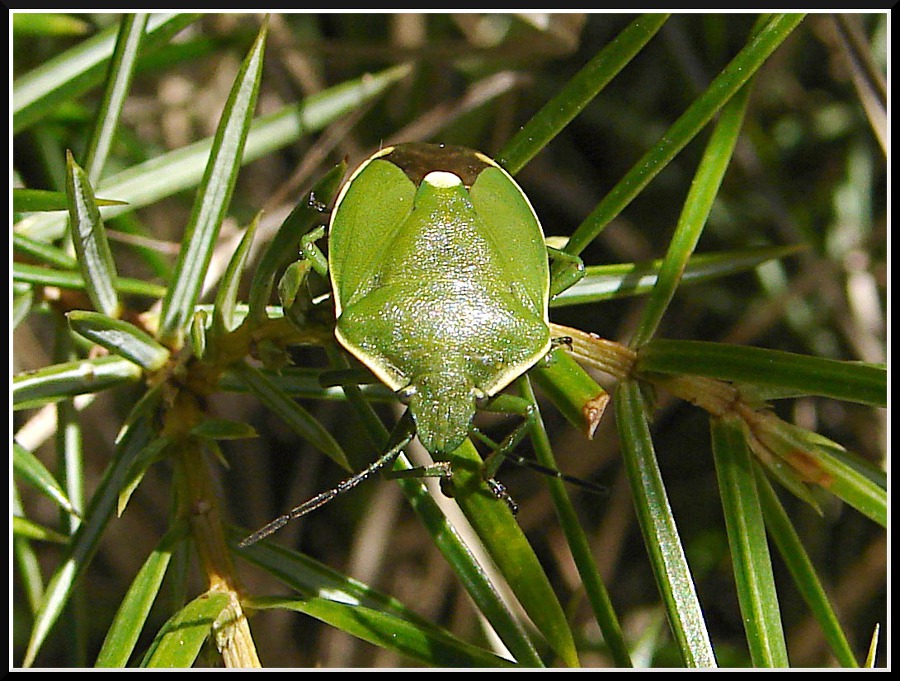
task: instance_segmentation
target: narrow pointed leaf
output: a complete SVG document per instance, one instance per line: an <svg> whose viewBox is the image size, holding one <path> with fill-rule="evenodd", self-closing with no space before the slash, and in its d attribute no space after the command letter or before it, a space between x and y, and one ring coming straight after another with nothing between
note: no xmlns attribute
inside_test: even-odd
<svg viewBox="0 0 900 681"><path fill-rule="evenodd" d="M108 71L106 85L86 154L85 166L91 184L99 181L109 153L124 103L131 85L135 65L148 19L148 14L124 14L121 20L116 42Z"/></svg>
<svg viewBox="0 0 900 681"><path fill-rule="evenodd" d="M829 359L776 350L732 345L707 341L689 341L656 339L644 345L639 351L636 370L671 374L688 373L742 383L771 386L791 390L799 394L812 394L882 407L887 404L887 372L885 367L862 363Z"/></svg>
<svg viewBox="0 0 900 681"><path fill-rule="evenodd" d="M554 506L588 599L594 611L595 617L616 667L623 668L632 667L629 649L619 621L613 608L611 599L594 560L589 541L579 521L574 507L566 491L564 481L548 476L546 482L549 487ZM540 415L539 407L527 376L521 379L523 394L535 408L536 422L530 431L537 462L553 470L558 470L549 439Z"/></svg>
<svg viewBox="0 0 900 681"><path fill-rule="evenodd" d="M554 297L550 302L550 307L560 307L594 302L644 294L652 290L658 280L662 259L652 261L604 265L588 266L584 277L573 286ZM746 249L719 253L692 255L686 264L681 277L681 285L697 283L735 274L754 268L767 261L784 257L796 253L799 249L793 246L777 246Z"/></svg>
<svg viewBox="0 0 900 681"><path fill-rule="evenodd" d="M210 590L194 599L170 618L158 633L141 665L150 668L173 668L186 669L192 666L202 646L209 636L218 617L229 604L229 597L227 593Z"/></svg>
<svg viewBox="0 0 900 681"><path fill-rule="evenodd" d="M363 606L402 620L423 631L433 631L437 636L440 629L398 601L310 559L309 557L265 540L241 550L239 554L262 568L304 597L316 597ZM414 503L414 508L423 518L426 528L433 534L436 544L460 578L481 612L521 665L532 667L543 666L540 658L480 567L473 561L473 557L452 526L448 526L447 521L419 480L403 479L397 481ZM413 496L410 491L414 487L421 488L421 494ZM247 533L232 535L235 543Z"/></svg>
<svg viewBox="0 0 900 681"><path fill-rule="evenodd" d="M170 356L170 351L159 343L152 336L126 321L113 319L98 313L77 310L68 313L67 318L72 329L86 338L151 372L158 370L167 362Z"/></svg>
<svg viewBox="0 0 900 681"><path fill-rule="evenodd" d="M488 623L519 664L532 667L545 666L529 633L523 625L518 615L500 594L471 548L435 501L422 481L411 478L398 478L397 482L438 549L447 561ZM389 432L357 386L348 385L343 388L350 403L354 408L376 451L385 451L390 438ZM333 347L329 349L333 367L338 370L347 368L346 358ZM402 452L393 466L395 471L413 468Z"/></svg>
<svg viewBox="0 0 900 681"><path fill-rule="evenodd" d="M638 18L622 31L567 83L564 88L535 114L503 148L496 160L512 174L516 173L587 106L590 101L617 75L660 29L669 16L648 14Z"/></svg>
<svg viewBox="0 0 900 681"><path fill-rule="evenodd" d="M757 489L768 532L792 576L795 584L820 626L836 658L842 666L849 668L857 667L858 663L822 583L818 577L815 568L776 493L766 476L761 473L759 467L754 467Z"/></svg>
<svg viewBox="0 0 900 681"><path fill-rule="evenodd" d="M134 383L141 379L142 373L141 367L126 359L116 356L107 356L52 365L17 375L13 378L12 394L14 410L37 407L77 395L96 392L127 383Z"/></svg>
<svg viewBox="0 0 900 681"><path fill-rule="evenodd" d="M193 313L222 222L229 206L251 120L254 112L261 79L266 33L264 26L244 61L236 79L217 130L204 176L199 187L170 285L162 307L158 336L166 344L179 347L182 341L182 335Z"/></svg>
<svg viewBox="0 0 900 681"><path fill-rule="evenodd" d="M623 449L623 456L633 495L638 519L649 553L651 563L666 610L672 631L686 666L704 668L716 666L716 661L692 577L678 533L658 466L649 429L644 399L636 382L628 380L620 383L615 394L616 420Z"/></svg>
<svg viewBox="0 0 900 681"><path fill-rule="evenodd" d="M31 212L64 211L68 210L68 200L65 192L57 191L14 187L13 192L13 212ZM96 206L125 205L123 201L100 198L95 197Z"/></svg>
<svg viewBox="0 0 900 681"><path fill-rule="evenodd" d="M157 437L148 443L135 457L122 483L117 502L116 513L118 517L122 516L133 493L137 488L149 467L161 459L163 454L170 443L169 439L165 437Z"/></svg>
<svg viewBox="0 0 900 681"><path fill-rule="evenodd" d="M442 640L447 636L445 631L397 600L351 578L343 575L303 554L288 549L265 540L249 547L240 549L239 555L268 572L307 600L325 600L364 608L369 612L378 612L390 620L404 623L404 627L411 627L424 637ZM267 603L254 601L250 607L291 607L290 605L276 602ZM489 656L482 661L497 662L497 657L480 651ZM245 535L233 533L235 542Z"/></svg>
<svg viewBox="0 0 900 681"><path fill-rule="evenodd" d="M803 15L788 14L774 16L747 44L718 75L709 86L669 128L655 145L642 156L575 231L565 247L566 252L580 254L587 246L699 132L728 100L747 82L777 48L803 20Z"/></svg>
<svg viewBox="0 0 900 681"><path fill-rule="evenodd" d="M860 460L842 447L822 436L786 422L781 422L777 428L761 434L760 438L776 455L785 456L800 451L815 464L820 485L883 527L887 527L888 520L887 475L883 470L874 467L871 463Z"/></svg>
<svg viewBox="0 0 900 681"><path fill-rule="evenodd" d="M535 553L504 500L497 498L487 487L481 474L483 463L470 440L466 440L450 457L453 473L454 497L523 608L537 629L560 660L569 667L579 667L579 662L572 633L563 609Z"/></svg>
<svg viewBox="0 0 900 681"><path fill-rule="evenodd" d="M381 648L393 651L419 663L442 668L465 667L508 667L514 664L488 651L466 643L441 630L430 627L425 628L391 614L356 604L321 598L312 597L304 599L279 598L253 599L250 606L259 609L289 609L308 615Z"/></svg>
<svg viewBox="0 0 900 681"><path fill-rule="evenodd" d="M68 601L77 578L87 567L97 548L100 538L115 510L119 491L134 458L152 437L152 430L145 420L135 426L118 445L114 456L94 493L79 525L46 588L39 608L36 613L23 663L23 667L31 667L51 629Z"/></svg>
<svg viewBox="0 0 900 681"><path fill-rule="evenodd" d="M345 454L333 436L306 410L277 387L278 386L259 370L243 362L238 362L232 366L233 373L239 376L242 382L270 409L298 434L319 450L343 467L349 470L349 464Z"/></svg>
<svg viewBox="0 0 900 681"><path fill-rule="evenodd" d="M44 264L63 269L75 269L78 265L78 261L66 251L54 245L39 240L33 239L23 234L13 231L12 236L13 255L20 255L29 260L35 260ZM60 192L62 203L61 209L68 210L68 200L65 193Z"/></svg>
<svg viewBox="0 0 900 681"><path fill-rule="evenodd" d="M723 108L708 142L691 186L658 276L657 282L650 294L638 325L630 342L631 347L638 347L654 336L659 324L681 281L682 275L704 228L738 140L750 92L749 84L743 87Z"/></svg>
<svg viewBox="0 0 900 681"><path fill-rule="evenodd" d="M237 304L238 292L245 264L248 258L253 239L260 216L258 213L246 229L244 234L228 265L219 285L214 304L213 319L213 327L217 333L222 334L233 330L237 325L234 318L234 311Z"/></svg>
<svg viewBox="0 0 900 681"><path fill-rule="evenodd" d="M78 514L62 487L50 472L37 457L18 443L13 442L13 469L15 473L23 478L43 494L52 500L68 513L78 516Z"/></svg>
<svg viewBox="0 0 900 681"><path fill-rule="evenodd" d="M713 450L739 602L752 662L756 667L783 668L789 665L772 565L759 497L755 482L753 461L746 440L746 427L738 418L728 419L712 419L711 424Z"/></svg>
<svg viewBox="0 0 900 681"><path fill-rule="evenodd" d="M96 668L121 668L126 666L147 619L151 607L159 592L173 552L178 542L183 539L185 532L183 526L175 526L162 539L159 544L148 557L135 577L122 601L108 630L95 664Z"/></svg>
<svg viewBox="0 0 900 681"><path fill-rule="evenodd" d="M28 519L17 515L12 515L12 528L13 536L18 539L25 539L52 542L58 544L64 545L69 541L69 536L46 527Z"/></svg>
<svg viewBox="0 0 900 681"><path fill-rule="evenodd" d="M95 202L92 188L85 172L74 160L70 152L67 152L67 179L66 186L69 205L70 226L72 241L88 295L97 311L109 317L118 317L121 311L115 286L117 275L114 262L98 207Z"/></svg>
<svg viewBox="0 0 900 681"><path fill-rule="evenodd" d="M12 277L14 281L73 290L88 290L85 280L79 272L72 270L63 270L17 262L12 262ZM120 293L137 295L152 298L161 298L165 293L165 287L141 280L124 277L119 277L114 283L115 289Z"/></svg>

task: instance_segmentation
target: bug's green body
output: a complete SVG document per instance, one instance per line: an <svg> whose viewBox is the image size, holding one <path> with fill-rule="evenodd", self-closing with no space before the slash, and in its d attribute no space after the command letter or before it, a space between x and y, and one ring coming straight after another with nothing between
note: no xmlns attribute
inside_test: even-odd
<svg viewBox="0 0 900 681"><path fill-rule="evenodd" d="M382 150L360 166L344 186L336 202L329 231L329 267L336 307L338 341L408 402L420 441L432 453L446 453L458 447L469 432L478 399L495 395L545 355L552 345L548 320L549 268L542 228L527 198L508 174L487 157L465 148L422 144L407 144Z"/></svg>

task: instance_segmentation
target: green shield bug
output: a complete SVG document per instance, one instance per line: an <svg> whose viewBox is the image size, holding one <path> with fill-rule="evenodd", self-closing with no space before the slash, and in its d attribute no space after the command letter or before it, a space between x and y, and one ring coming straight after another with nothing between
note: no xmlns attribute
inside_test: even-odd
<svg viewBox="0 0 900 681"><path fill-rule="evenodd" d="M352 173L337 196L328 227L328 261L311 243L324 233L320 228L304 241L303 251L316 271L329 275L335 309L335 339L406 403L421 444L433 455L445 455L458 448L469 434L478 403L496 395L543 358L553 346L548 312L551 284L548 254L542 227L526 195L508 173L489 157L465 147L417 143L385 147L366 160ZM364 470L285 514L243 541L249 545L358 484L394 459L411 438L411 432Z"/></svg>
<svg viewBox="0 0 900 681"><path fill-rule="evenodd" d="M337 340L408 403L421 444L431 453L446 453L458 447L469 432L477 401L495 395L544 356L552 346L548 318L549 266L541 225L524 193L507 172L483 154L465 148L424 144L406 144L380 150L354 172L337 198L329 230L329 269L335 302Z"/></svg>

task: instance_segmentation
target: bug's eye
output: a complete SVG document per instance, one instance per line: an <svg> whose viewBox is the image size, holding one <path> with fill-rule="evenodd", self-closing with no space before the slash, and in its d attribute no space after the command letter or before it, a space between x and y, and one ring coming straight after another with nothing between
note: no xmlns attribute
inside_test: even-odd
<svg viewBox="0 0 900 681"><path fill-rule="evenodd" d="M403 404L408 405L413 397L417 391L415 385L407 385L396 392L397 397Z"/></svg>

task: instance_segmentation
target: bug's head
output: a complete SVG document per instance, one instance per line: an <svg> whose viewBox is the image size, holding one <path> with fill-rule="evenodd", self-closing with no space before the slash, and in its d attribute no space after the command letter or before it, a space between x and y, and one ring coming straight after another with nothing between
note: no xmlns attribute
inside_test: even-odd
<svg viewBox="0 0 900 681"><path fill-rule="evenodd" d="M417 435L421 443L429 453L436 454L448 453L460 446L468 434L476 411L476 398L479 393L469 382L457 376L452 371L444 374L427 374L403 390L401 396L408 405L416 426Z"/></svg>

